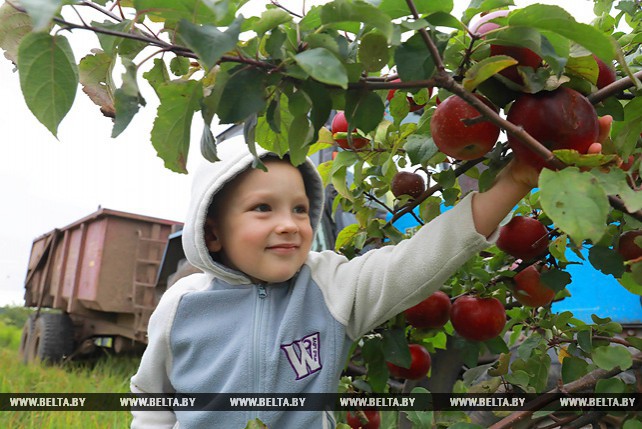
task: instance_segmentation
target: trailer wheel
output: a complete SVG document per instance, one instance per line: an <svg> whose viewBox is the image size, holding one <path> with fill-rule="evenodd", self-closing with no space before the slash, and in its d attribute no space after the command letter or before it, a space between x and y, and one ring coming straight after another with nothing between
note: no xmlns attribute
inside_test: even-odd
<svg viewBox="0 0 642 429"><path fill-rule="evenodd" d="M20 344L19 349L19 354L23 363L28 363L31 359L29 355L29 352L31 348L29 343L33 341L34 321L34 316L30 315L24 324L21 336Z"/></svg>
<svg viewBox="0 0 642 429"><path fill-rule="evenodd" d="M29 360L40 361L50 363L57 363L73 352L73 325L68 315L63 313L42 313L35 322L29 356Z"/></svg>

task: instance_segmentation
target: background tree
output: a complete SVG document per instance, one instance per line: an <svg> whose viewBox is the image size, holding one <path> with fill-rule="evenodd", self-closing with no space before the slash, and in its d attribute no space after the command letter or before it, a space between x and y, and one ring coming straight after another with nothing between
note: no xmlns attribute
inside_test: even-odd
<svg viewBox="0 0 642 429"><path fill-rule="evenodd" d="M0 9L0 45L18 70L24 99L36 118L54 134L72 105L79 86L113 123L112 136L118 137L145 103L138 86L150 85L160 101L150 140L168 169L185 174L193 115L200 114L205 125L199 142L204 158L217 161L213 124L242 124L246 142L252 152L258 144L301 164L305 156L321 149L337 147L336 158L318 167L324 181L338 191L333 207L354 212L357 222L340 232L335 249L352 258L367 246L392 245L411 236L416 229L400 231L393 222L408 214L421 226L458 201L470 190L464 178L474 179L476 188L486 189L512 156L523 156L542 169L538 189L521 201L514 214L537 221L518 233L536 237L522 252L512 250L510 232L504 234L508 246L493 247L472 259L441 288L452 303L424 303L446 309L442 321L419 321L406 311L357 342L342 388L352 391L409 391L418 384L442 392L639 392L642 380L617 375L640 366L642 339L628 335L606 315L593 315L593 324L580 321L569 312L551 313L550 302L568 297L568 251L577 254L584 264L614 277L631 293L642 295L642 243L635 232L641 228L640 160L642 123L640 70L641 10L637 1L594 0L595 19L591 25L579 23L560 7L537 4L515 10L509 0L473 0L460 18L452 15L453 1L401 0L335 0L299 13L273 0L258 17L237 14L245 0L152 0L77 2L25 0L4 3ZM631 414L534 412L548 405L544 396L527 411L493 416L494 428L514 427L520 421L552 427L601 420L629 428L642 426ZM444 375L398 371L416 361L427 367L425 354L458 356L468 369L451 384L437 383ZM410 412L399 415L399 427L450 426L476 418L461 412ZM65 33L85 30L96 34L100 44L77 61ZM586 154L587 144L599 137L597 115L611 115L615 122L601 154ZM345 115L342 127L326 127L336 110ZM554 362L561 362L560 376L549 385ZM489 353L495 358L480 365L480 357ZM401 171L419 173L413 177L397 175ZM632 29L628 33L617 30L623 23ZM389 213L384 220L376 214L382 209Z"/></svg>

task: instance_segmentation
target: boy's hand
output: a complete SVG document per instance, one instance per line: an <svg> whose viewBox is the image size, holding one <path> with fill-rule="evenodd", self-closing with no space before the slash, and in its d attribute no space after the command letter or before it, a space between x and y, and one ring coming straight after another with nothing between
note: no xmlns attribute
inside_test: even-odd
<svg viewBox="0 0 642 429"><path fill-rule="evenodd" d="M514 159L505 168L505 173L515 182L531 189L537 186L539 174L538 170L525 163L518 159ZM594 143L589 147L588 152L590 154L600 153L602 149L601 143L605 141L608 137L613 119L610 115L605 115L605 116L598 118L599 126L599 130L598 141Z"/></svg>

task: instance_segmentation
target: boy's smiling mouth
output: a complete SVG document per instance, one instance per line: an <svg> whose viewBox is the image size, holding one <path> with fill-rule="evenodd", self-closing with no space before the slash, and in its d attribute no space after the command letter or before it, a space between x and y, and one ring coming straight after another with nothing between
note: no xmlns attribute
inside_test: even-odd
<svg viewBox="0 0 642 429"><path fill-rule="evenodd" d="M269 246L265 249L269 250L274 251L278 253L287 253L292 252L298 250L300 246L298 244L292 243L280 243L282 244L271 245L273 246Z"/></svg>

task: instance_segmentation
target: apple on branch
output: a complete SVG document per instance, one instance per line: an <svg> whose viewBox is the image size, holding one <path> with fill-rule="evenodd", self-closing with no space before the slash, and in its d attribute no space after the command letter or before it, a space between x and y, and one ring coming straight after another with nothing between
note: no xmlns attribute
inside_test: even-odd
<svg viewBox="0 0 642 429"><path fill-rule="evenodd" d="M498 238L496 244L499 249L518 259L528 261L540 256L544 255L547 251L550 240L548 236L549 232L545 225L535 218L524 216L515 216L506 224L500 228Z"/></svg>
<svg viewBox="0 0 642 429"><path fill-rule="evenodd" d="M496 337L502 332L506 322L506 313L503 304L497 299L491 297L487 298L468 295L464 295L457 298L452 305L450 313L450 319L456 332L462 337L474 341L486 341Z"/></svg>
<svg viewBox="0 0 642 429"><path fill-rule="evenodd" d="M490 56L505 55L514 58L518 64L503 69L499 73L503 76L520 85L524 84L523 80L518 70L518 66L536 68L540 67L542 63L542 58L532 50L521 46L505 45L494 43L490 43ZM497 18L505 17L509 14L510 10L498 10L484 15L471 25L470 32L483 38L489 32L498 29L500 25L491 21Z"/></svg>
<svg viewBox="0 0 642 429"><path fill-rule="evenodd" d="M582 154L586 154L594 143L599 141L600 131L600 125L595 109L588 99L575 90L565 87L560 87L552 91L543 91L533 94L523 94L514 102L507 114L507 120L521 127L530 135L550 150L570 149L575 150ZM508 142L516 157L539 171L546 166L544 159L533 151L519 137L509 133Z"/></svg>
<svg viewBox="0 0 642 429"><path fill-rule="evenodd" d="M340 138L335 134L340 133L348 133L348 123L344 112L340 111L335 114L331 123L331 131L335 142L342 148L347 150L354 149L360 149L367 145L369 141L368 139L361 137L353 137L356 133L356 129L352 129L352 147L347 138Z"/></svg>
<svg viewBox="0 0 642 429"><path fill-rule="evenodd" d="M420 379L427 375L431 366L431 357L428 351L421 344L410 344L409 348L411 356L411 361L410 366L406 368L387 362L387 365L390 372L394 377L416 380Z"/></svg>
<svg viewBox="0 0 642 429"><path fill-rule="evenodd" d="M357 412L348 411L346 419L348 426L353 429L379 429L381 420L381 416L378 410L364 410Z"/></svg>
<svg viewBox="0 0 642 429"><path fill-rule="evenodd" d="M419 197L425 191L425 182L422 176L416 173L405 171L401 171L396 173L391 182L391 190L394 196L398 198L405 195L415 198Z"/></svg>
<svg viewBox="0 0 642 429"><path fill-rule="evenodd" d="M529 266L515 275L513 278L513 291L515 299L522 304L526 306L533 307L547 306L552 302L555 296L555 291L546 286L541 280L541 270L546 270L546 268L538 266L534 264Z"/></svg>
<svg viewBox="0 0 642 429"><path fill-rule="evenodd" d="M427 298L418 304L404 311L407 322L413 327L421 329L435 329L440 328L448 322L451 305L450 297L442 291L436 291Z"/></svg>
<svg viewBox="0 0 642 429"><path fill-rule="evenodd" d="M460 160L471 160L481 157L490 151L497 141L500 132L500 128L482 117L480 113L466 101L456 95L452 95L439 104L435 110L430 122L431 132L435 144L442 153ZM492 107L491 103L483 97L477 94L473 94L478 99Z"/></svg>

